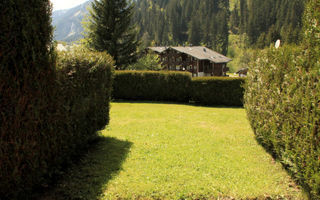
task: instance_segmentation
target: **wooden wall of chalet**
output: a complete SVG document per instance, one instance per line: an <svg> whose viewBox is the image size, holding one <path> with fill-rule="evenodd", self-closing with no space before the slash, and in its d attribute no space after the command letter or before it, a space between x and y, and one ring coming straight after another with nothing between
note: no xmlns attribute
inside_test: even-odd
<svg viewBox="0 0 320 200"><path fill-rule="evenodd" d="M159 54L161 62L164 67L164 69L171 71L184 71L182 70L188 71L194 75L192 76L198 76L199 71L201 74L202 72L207 76L223 76L223 69L224 63L220 64L211 63L209 60L198 60L186 54L178 52L171 50L167 51L167 52ZM199 69L196 68L199 66Z"/></svg>
<svg viewBox="0 0 320 200"><path fill-rule="evenodd" d="M223 66L226 64L216 64L209 62L211 61L205 60L201 60L199 66L199 72L204 72L206 76L222 76L223 74Z"/></svg>
<svg viewBox="0 0 320 200"><path fill-rule="evenodd" d="M214 73L213 71L214 76L222 76L223 74L222 69L223 71L223 65L225 64L214 64Z"/></svg>

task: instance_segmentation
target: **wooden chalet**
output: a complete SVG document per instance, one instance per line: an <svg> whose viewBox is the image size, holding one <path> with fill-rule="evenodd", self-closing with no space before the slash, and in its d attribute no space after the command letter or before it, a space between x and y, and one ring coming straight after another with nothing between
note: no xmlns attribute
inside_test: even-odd
<svg viewBox="0 0 320 200"><path fill-rule="evenodd" d="M226 72L230 69L227 67L227 63L233 60L208 48L201 46L192 46L186 47L180 46L182 47L149 47L148 49L155 53L159 55L162 64L165 70L176 71L187 71L191 73L193 77L216 76L226 76Z"/></svg>

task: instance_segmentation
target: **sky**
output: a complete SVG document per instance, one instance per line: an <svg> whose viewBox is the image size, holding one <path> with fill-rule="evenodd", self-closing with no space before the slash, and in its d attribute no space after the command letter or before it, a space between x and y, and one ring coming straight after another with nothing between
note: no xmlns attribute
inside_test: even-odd
<svg viewBox="0 0 320 200"><path fill-rule="evenodd" d="M71 8L83 3L87 1L88 0L49 0L52 2L53 6L53 11L58 10Z"/></svg>

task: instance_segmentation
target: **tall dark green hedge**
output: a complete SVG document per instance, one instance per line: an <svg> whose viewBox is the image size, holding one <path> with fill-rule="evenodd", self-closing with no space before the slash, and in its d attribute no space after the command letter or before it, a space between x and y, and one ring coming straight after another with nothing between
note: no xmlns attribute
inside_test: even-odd
<svg viewBox="0 0 320 200"><path fill-rule="evenodd" d="M260 52L249 70L249 75L247 81L245 97L245 107L247 111L249 120L258 140L281 161L297 180L310 194L310 199L320 199L320 25L320 0L310 0L307 6L305 16L304 45L300 47L285 46L278 49L272 48Z"/></svg>
<svg viewBox="0 0 320 200"><path fill-rule="evenodd" d="M241 86L245 83L245 78L239 78L217 77L203 77L201 78L193 78L192 81L190 93L191 100L204 105L214 105L237 106L243 106L243 100L244 88Z"/></svg>
<svg viewBox="0 0 320 200"><path fill-rule="evenodd" d="M18 0L12 1L11 0L0 1L0 31L0 121L0 199L28 199L33 189L47 182L55 173L61 169L62 165L86 145L89 140L95 136L96 131L104 127L109 122L109 103L111 88L111 71L113 63L112 59L109 55L78 51L60 54L58 62L58 68L56 68L56 56L52 47L51 7L49 1L45 0L22 1Z"/></svg>
<svg viewBox="0 0 320 200"><path fill-rule="evenodd" d="M54 55L51 49L52 32L51 21L51 8L49 0L35 0L31 1L17 0L4 0L0 2L0 112L0 197L5 199L12 194L19 195L24 191L30 189L30 185L39 183L43 174L47 172L49 161L47 149L50 147L51 143L45 142L50 136L55 134L55 130L49 126L54 126L55 122L55 114L52 114L57 107L53 97L55 93Z"/></svg>
<svg viewBox="0 0 320 200"><path fill-rule="evenodd" d="M113 92L113 99L134 100L164 101L189 102L189 92L191 80L191 76L189 73L177 72L163 72L141 71L119 71L115 73Z"/></svg>

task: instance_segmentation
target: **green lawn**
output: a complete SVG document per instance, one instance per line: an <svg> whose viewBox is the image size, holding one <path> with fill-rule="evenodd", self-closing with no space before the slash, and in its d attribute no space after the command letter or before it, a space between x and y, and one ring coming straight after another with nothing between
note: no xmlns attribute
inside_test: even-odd
<svg viewBox="0 0 320 200"><path fill-rule="evenodd" d="M79 163L70 169L56 187L41 198L46 200L57 199L206 199L226 199L231 198L240 199L255 198L266 199L270 197L276 199L304 199L302 193L295 185L287 174L257 143L246 118L245 110L241 108L220 108L170 104L152 103L112 103L110 125L101 132L102 138Z"/></svg>

